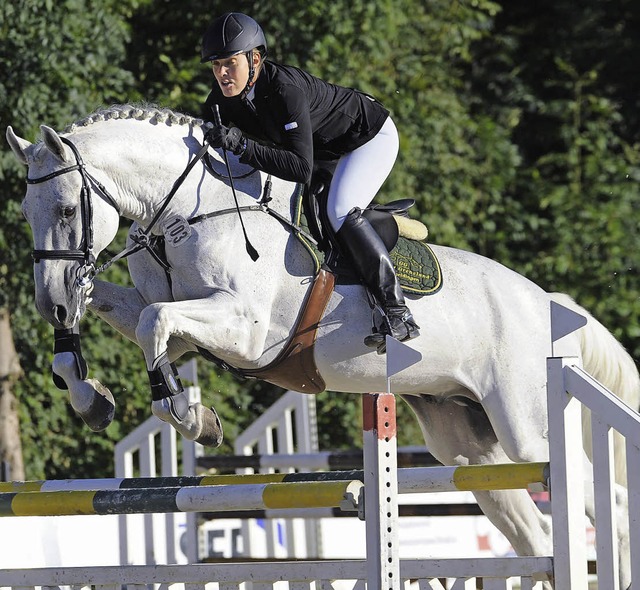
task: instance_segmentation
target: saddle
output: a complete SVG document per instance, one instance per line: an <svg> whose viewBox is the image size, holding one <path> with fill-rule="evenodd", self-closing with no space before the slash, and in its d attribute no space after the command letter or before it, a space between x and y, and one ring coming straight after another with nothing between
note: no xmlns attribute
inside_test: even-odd
<svg viewBox="0 0 640 590"><path fill-rule="evenodd" d="M442 278L439 264L432 250L425 241L428 234L427 228L419 221L410 218L408 212L415 203L414 199L405 198L386 204L372 204L364 210L363 214L381 237L390 254L397 275L404 292L418 296L429 295L437 292L441 288ZM303 235L298 235L316 262L316 273L324 266L336 275L336 282L343 284L357 283L361 281L353 269L349 258L343 255L340 244L328 220L326 212L326 203L333 170L330 163L316 164L311 181L299 195L294 214L294 224L305 229L313 236L315 243L305 239Z"/></svg>
<svg viewBox="0 0 640 590"><path fill-rule="evenodd" d="M294 213L293 224L307 231L296 235L305 246L316 265L316 274L313 285L303 305L294 334L282 351L269 365L255 370L243 370L245 376L258 378L288 389L304 393L315 394L325 391L325 383L316 367L313 352L318 326L337 282L343 284L360 282L343 253L327 219L325 204L332 175L332 169L326 165L317 167L310 183L300 191ZM424 241L427 234L426 228L419 222L403 224L403 220L410 222L408 211L415 201L411 199L404 199L384 205L371 205L363 213L382 238L389 251L403 290L418 297L435 293L442 287L442 277L439 264L432 250ZM305 234L311 234L313 241L306 238Z"/></svg>

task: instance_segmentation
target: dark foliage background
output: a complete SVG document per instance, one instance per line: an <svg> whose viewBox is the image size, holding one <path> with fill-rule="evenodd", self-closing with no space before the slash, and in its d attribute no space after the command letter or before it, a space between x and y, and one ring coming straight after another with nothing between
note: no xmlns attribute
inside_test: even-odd
<svg viewBox="0 0 640 590"><path fill-rule="evenodd" d="M630 0L585 0L578 11L568 0L530 2L422 0L365 1L361 0L255 2L144 0L63 1L27 0L0 4L0 128L12 124L18 134L34 142L42 122L59 129L96 108L116 102L145 101L196 114L213 78L198 56L200 36L213 17L229 10L244 11L260 21L268 37L271 58L306 68L318 76L373 93L391 109L402 136L399 162L378 199L411 196L418 202L415 214L429 224L432 241L478 252L512 267L548 289L568 292L586 306L617 335L636 359L640 355L638 277L640 181L639 79L634 58L640 50L640 5ZM39 319L33 305L29 231L20 213L24 174L5 144L0 153L0 201L3 213L0 228L0 305L9 309L24 376L17 385L27 477L103 477L112 474L112 445L149 415L149 394L141 352L90 315L83 321L83 345L94 376L110 386L118 402L117 420L104 434L92 435L72 413L65 395L53 387L50 377L52 330ZM258 416L282 391L264 383L240 383L200 361L199 376L205 399L216 404L227 426L227 440ZM358 398L328 392L318 396L322 448L360 445ZM418 444L421 435L403 409L401 444ZM111 268L111 280L127 282L126 269ZM218 452L231 452L228 443Z"/></svg>

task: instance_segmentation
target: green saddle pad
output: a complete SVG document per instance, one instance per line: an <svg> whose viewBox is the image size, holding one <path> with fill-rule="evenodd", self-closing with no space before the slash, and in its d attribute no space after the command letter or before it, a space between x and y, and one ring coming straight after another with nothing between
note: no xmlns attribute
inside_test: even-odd
<svg viewBox="0 0 640 590"><path fill-rule="evenodd" d="M422 296L436 293L442 287L442 275L440 265L433 251L426 242L408 239L401 236L390 254L395 269L402 288L405 293ZM324 261L324 254L301 234L296 234L307 249L314 261L317 272ZM302 206L302 191L300 190L296 209L294 215L294 223L308 232L308 224Z"/></svg>
<svg viewBox="0 0 640 590"><path fill-rule="evenodd" d="M395 269L403 291L417 295L428 295L436 292L442 287L442 275L439 263L433 251L427 243L400 237L396 245L390 254Z"/></svg>

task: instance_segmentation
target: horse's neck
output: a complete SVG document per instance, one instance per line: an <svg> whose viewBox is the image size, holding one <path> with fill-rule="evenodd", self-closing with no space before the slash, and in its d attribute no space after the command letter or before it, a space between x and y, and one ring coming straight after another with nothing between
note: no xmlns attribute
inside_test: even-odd
<svg viewBox="0 0 640 590"><path fill-rule="evenodd" d="M83 132L78 138L82 152L97 170L96 176L109 189L123 216L145 227L153 220L175 184L201 147L202 134L199 128L183 126L182 128L156 127L145 121L111 121L97 124L94 130ZM195 165L172 198L163 216L165 219L176 213L186 218L234 206L234 188L240 207L257 204L264 194L267 176L240 162L236 157L230 154L228 159L234 181L230 187L226 164L220 153L209 150L215 174L211 174L202 162ZM287 219L291 219L291 198L295 191L295 184L273 178L269 206ZM135 133L123 127L128 124L134 129Z"/></svg>
<svg viewBox="0 0 640 590"><path fill-rule="evenodd" d="M201 147L202 133L200 128L156 126L144 121L117 120L100 123L78 133L75 139L80 151L98 180L103 183L118 205L121 215L146 228L154 219L153 233L160 233L162 221L177 213L186 219L224 211L225 222L234 220L236 199L240 208L257 205L265 195L265 185L269 179L271 183L268 206L287 220L291 220L292 200L297 193L296 184L273 178L239 162L235 156L229 155L229 163L234 180L232 186L228 179L226 164L219 152L210 151L215 174L209 173L202 162L195 165L183 182L160 219L156 219L156 215L176 182ZM312 274L313 267L305 250L278 221L262 212L243 214L250 239L260 241L260 249L265 253L282 249L274 258L279 256L277 264L284 263L302 274Z"/></svg>
<svg viewBox="0 0 640 590"><path fill-rule="evenodd" d="M123 217L135 221L144 227L151 222L174 183L186 167L199 145L186 126L182 130L165 127L158 128L145 121L110 121L97 124L74 138L82 154L91 165L97 179L105 185L110 194L116 202ZM183 197L177 194L174 207L180 203ZM134 128L135 133L123 128L127 124Z"/></svg>

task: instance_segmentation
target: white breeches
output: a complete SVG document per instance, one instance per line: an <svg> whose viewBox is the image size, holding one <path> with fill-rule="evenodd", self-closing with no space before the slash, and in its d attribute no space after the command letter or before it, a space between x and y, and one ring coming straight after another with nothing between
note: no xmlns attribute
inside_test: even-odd
<svg viewBox="0 0 640 590"><path fill-rule="evenodd" d="M392 169L398 153L399 145L398 133L395 125L389 116L380 131L370 140L365 144L340 158L330 187L327 206L328 218L334 230L338 231L342 225L347 214L354 207L365 208L369 205L388 176Z"/></svg>

